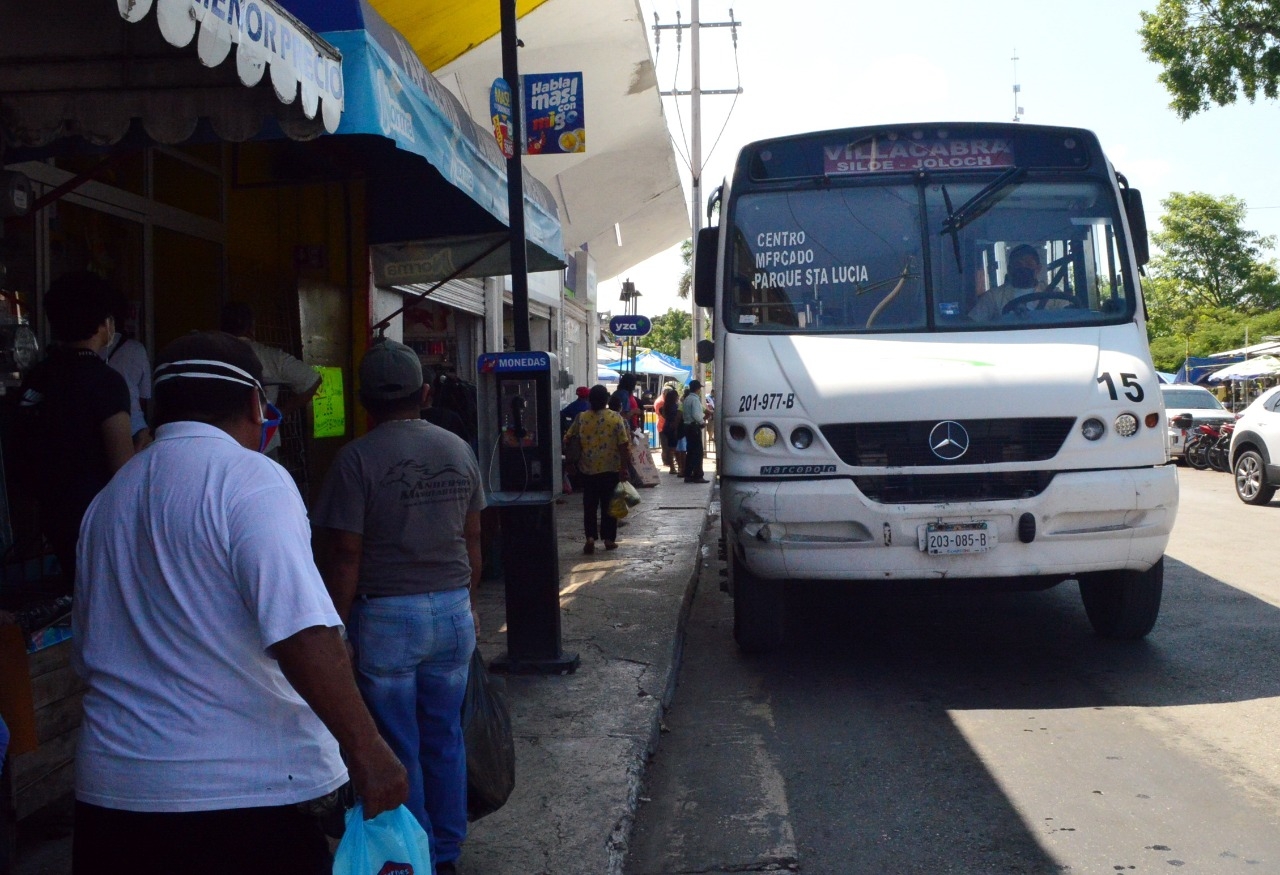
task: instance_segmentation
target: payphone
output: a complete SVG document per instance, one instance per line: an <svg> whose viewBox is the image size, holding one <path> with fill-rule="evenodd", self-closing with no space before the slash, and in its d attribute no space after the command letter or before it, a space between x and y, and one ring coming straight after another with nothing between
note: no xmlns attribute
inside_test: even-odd
<svg viewBox="0 0 1280 875"><path fill-rule="evenodd" d="M479 386L479 422L480 463L490 504L550 500L561 492L562 482L558 406L553 402L552 376L558 372L556 357L546 351L483 354L478 360Z"/></svg>
<svg viewBox="0 0 1280 875"><path fill-rule="evenodd" d="M555 518L555 500L562 490L561 443L558 406L553 402L552 379L559 372L555 355L541 351L482 354L477 360L480 463L488 504L501 509L501 535L506 597L508 651L493 661L492 669L519 673L562 674L577 670L579 656L561 649L558 548Z"/></svg>

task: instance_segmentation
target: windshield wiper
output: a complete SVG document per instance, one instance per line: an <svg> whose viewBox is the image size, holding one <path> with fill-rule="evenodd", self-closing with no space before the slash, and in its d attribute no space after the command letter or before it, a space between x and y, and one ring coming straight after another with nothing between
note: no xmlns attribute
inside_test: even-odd
<svg viewBox="0 0 1280 875"><path fill-rule="evenodd" d="M995 204L998 195L1025 174L1025 168L1015 166L1008 169L955 210L950 210L950 200L944 192L948 208L948 215L939 234L956 234L968 224L982 215Z"/></svg>

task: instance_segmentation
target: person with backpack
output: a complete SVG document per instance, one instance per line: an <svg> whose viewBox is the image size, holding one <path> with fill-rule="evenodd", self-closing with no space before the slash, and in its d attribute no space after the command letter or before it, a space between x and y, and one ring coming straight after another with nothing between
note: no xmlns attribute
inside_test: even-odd
<svg viewBox="0 0 1280 875"><path fill-rule="evenodd" d="M27 375L19 393L18 424L19 452L30 457L30 464L21 465L30 480L22 485L38 498L40 526L61 567L65 589L69 593L75 581L76 543L82 518L92 500L135 453L130 418L130 394L125 380L104 361L100 353L117 337L114 316L116 292L104 279L86 271L67 274L54 281L44 295L44 309L55 345Z"/></svg>

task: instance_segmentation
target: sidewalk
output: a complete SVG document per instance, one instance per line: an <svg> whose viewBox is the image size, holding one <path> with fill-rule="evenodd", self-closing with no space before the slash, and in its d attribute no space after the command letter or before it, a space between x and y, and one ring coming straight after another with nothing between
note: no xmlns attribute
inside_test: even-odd
<svg viewBox="0 0 1280 875"><path fill-rule="evenodd" d="M641 490L642 503L629 513L616 550L583 556L581 495L569 495L557 506L563 650L578 653L582 663L574 675L546 677L504 676L516 743L517 785L505 808L472 825L459 866L460 875L621 875L646 762L657 747L663 710L673 694L679 663L682 629L704 549L715 550L714 535L702 546L712 484L690 484L663 472L658 487ZM30 834L13 875L60 875L70 870L70 798L23 824ZM482 583L479 600L482 654L490 661L506 650L504 583L498 579ZM705 461L709 479L714 477L714 454Z"/></svg>
<svg viewBox="0 0 1280 875"><path fill-rule="evenodd" d="M581 495L566 496L557 507L563 650L580 654L581 665L574 675L546 677L505 676L516 744L517 786L505 808L473 824L459 865L460 875L620 875L646 763L657 746L664 704L669 703L678 671L681 631L693 590L712 486L686 483L665 472L657 488L641 489L642 504L633 508L619 534L619 550L583 555ZM486 581L480 590L481 648L487 661L506 650L504 590L502 581ZM708 477L714 477L713 456L707 463Z"/></svg>

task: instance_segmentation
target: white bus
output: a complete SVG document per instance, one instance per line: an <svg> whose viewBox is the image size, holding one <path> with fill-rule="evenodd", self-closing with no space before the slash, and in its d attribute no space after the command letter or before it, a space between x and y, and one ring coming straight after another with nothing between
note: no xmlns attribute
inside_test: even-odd
<svg viewBox="0 0 1280 875"><path fill-rule="evenodd" d="M711 198L721 223L698 234L694 291L699 305L714 309L714 342L702 341L700 359L713 362L717 398L717 462L737 643L747 652L778 645L785 633L787 592L808 580L939 581L946 585L1038 589L1075 579L1094 630L1103 637L1138 639L1152 630L1161 604L1164 552L1178 506L1177 472L1165 463L1165 414L1146 338L1138 272L1148 255L1141 196L1112 168L1092 133L1078 129L1012 124L963 123L854 128L757 142L741 150L732 179Z"/></svg>

